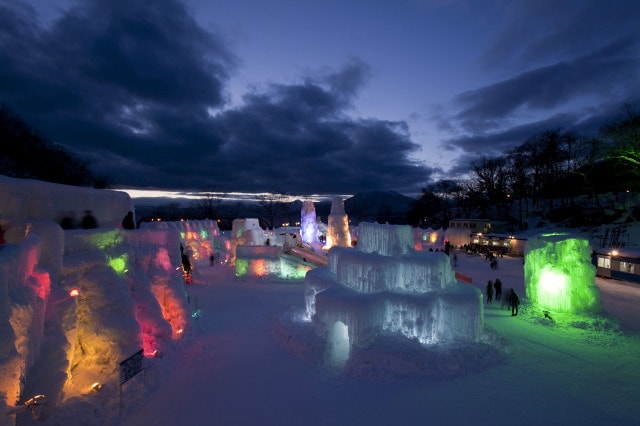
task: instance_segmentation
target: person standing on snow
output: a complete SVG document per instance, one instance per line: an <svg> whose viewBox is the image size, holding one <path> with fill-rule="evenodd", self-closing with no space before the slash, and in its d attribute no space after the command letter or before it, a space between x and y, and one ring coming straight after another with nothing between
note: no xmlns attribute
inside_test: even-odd
<svg viewBox="0 0 640 426"><path fill-rule="evenodd" d="M135 229L135 223L132 211L129 211L122 221L122 225L123 229Z"/></svg>
<svg viewBox="0 0 640 426"><path fill-rule="evenodd" d="M93 215L91 210L85 210L85 214L81 221L81 228L84 229L93 229L98 227L98 225L96 219Z"/></svg>
<svg viewBox="0 0 640 426"><path fill-rule="evenodd" d="M502 284L499 278L497 278L494 283L495 295L495 300L498 301L500 300L502 291Z"/></svg>
<svg viewBox="0 0 640 426"><path fill-rule="evenodd" d="M491 280L489 280L486 288L487 302L488 303L490 304L492 300L493 296L493 284Z"/></svg>
<svg viewBox="0 0 640 426"><path fill-rule="evenodd" d="M519 298L515 291L512 288L509 295L509 301L511 306L512 312L512 316L517 316L518 314L518 306L520 302Z"/></svg>

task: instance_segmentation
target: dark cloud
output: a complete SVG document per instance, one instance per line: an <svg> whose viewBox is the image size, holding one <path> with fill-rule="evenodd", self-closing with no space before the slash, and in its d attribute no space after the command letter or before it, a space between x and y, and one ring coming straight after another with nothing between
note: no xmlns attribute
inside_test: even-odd
<svg viewBox="0 0 640 426"><path fill-rule="evenodd" d="M521 144L530 136L552 129L561 129L570 130L576 123L579 117L574 114L562 113L537 121L510 127L503 131L491 133L481 133L453 138L442 141L442 147L447 150L461 150L464 154L456 161L456 165L450 172L455 175L469 172L469 164L474 160L482 156L493 157L500 156Z"/></svg>
<svg viewBox="0 0 640 426"><path fill-rule="evenodd" d="M496 23L499 29L497 36L481 58L482 63L486 68L501 73L506 70L511 73L555 63L571 57L580 56L608 45L618 39L631 36L637 38L638 32L637 18L640 14L640 3L635 0L620 0L604 3L600 0L538 0L505 3L505 18Z"/></svg>
<svg viewBox="0 0 640 426"><path fill-rule="evenodd" d="M598 1L554 1L542 0L533 2L512 2L507 5L505 19L497 23L499 29L494 42L481 57L483 68L499 78L497 82L459 94L447 105L441 105L433 117L439 128L452 136L441 141L443 149L455 152L460 155L450 173L463 173L468 170L470 162L482 155L496 156L522 143L530 136L546 130L558 128L591 134L617 114L624 103L640 105L640 33L637 22L640 11L640 2L623 0L604 4Z"/></svg>
<svg viewBox="0 0 640 426"><path fill-rule="evenodd" d="M219 132L221 140L227 141L221 148L216 164L236 170L247 178L245 182L235 182L244 191L257 187L262 190L285 190L296 193L349 193L372 188L392 188L409 192L421 187L431 174L431 170L408 159L409 155L419 148L410 138L405 124L378 120L354 120L344 114L343 103L344 93L335 93L335 87L325 87L320 83L308 79L301 85L272 85L267 91L246 95L243 107L219 114L214 118L214 126ZM221 179L231 179L234 173L219 174Z"/></svg>
<svg viewBox="0 0 640 426"><path fill-rule="evenodd" d="M614 42L591 53L572 60L563 61L522 73L510 79L459 95L454 101L461 109L454 118L464 130L474 132L490 130L502 124L505 119L522 110L550 110L568 103L579 97L617 95L626 88L627 82L634 80L640 72L640 57L636 53L640 47L639 39L625 38Z"/></svg>
<svg viewBox="0 0 640 426"><path fill-rule="evenodd" d="M208 189L213 187L227 191L261 191L278 190L293 193L352 193L363 189L384 188L413 192L431 177L432 170L408 158L420 147L411 141L405 123L350 119L346 112L371 73L367 64L353 57L339 70L303 78L299 84L276 85L246 95L241 106L228 109L225 88L238 63L221 36L202 29L179 0L84 0L64 12L47 26L40 25L34 10L20 3L0 4L0 100L15 109L28 123L85 159L96 172L111 176L117 185L139 187Z"/></svg>

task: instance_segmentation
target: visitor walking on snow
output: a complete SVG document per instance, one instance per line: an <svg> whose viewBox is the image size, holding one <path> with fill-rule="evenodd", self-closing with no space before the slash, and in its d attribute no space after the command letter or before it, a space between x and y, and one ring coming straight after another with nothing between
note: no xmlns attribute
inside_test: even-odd
<svg viewBox="0 0 640 426"><path fill-rule="evenodd" d="M517 316L518 314L518 306L520 302L519 298L514 289L511 289L509 296L509 302L511 306L512 312L512 316Z"/></svg>
<svg viewBox="0 0 640 426"><path fill-rule="evenodd" d="M489 280L486 288L487 302L488 303L490 304L492 300L493 296L493 284L491 280Z"/></svg>
<svg viewBox="0 0 640 426"><path fill-rule="evenodd" d="M501 299L502 288L502 284L499 278L497 278L494 283L495 295L495 300L498 301Z"/></svg>

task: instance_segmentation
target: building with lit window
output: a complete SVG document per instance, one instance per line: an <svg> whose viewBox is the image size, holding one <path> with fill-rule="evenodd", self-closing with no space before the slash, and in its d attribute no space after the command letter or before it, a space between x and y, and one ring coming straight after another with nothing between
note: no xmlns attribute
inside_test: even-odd
<svg viewBox="0 0 640 426"><path fill-rule="evenodd" d="M491 222L487 219L453 219L449 221L449 229L468 229L472 233L486 233L490 232L491 226Z"/></svg>
<svg viewBox="0 0 640 426"><path fill-rule="evenodd" d="M603 248L595 251L593 261L596 268L596 274L599 276L618 279L627 281L640 282L640 248Z"/></svg>

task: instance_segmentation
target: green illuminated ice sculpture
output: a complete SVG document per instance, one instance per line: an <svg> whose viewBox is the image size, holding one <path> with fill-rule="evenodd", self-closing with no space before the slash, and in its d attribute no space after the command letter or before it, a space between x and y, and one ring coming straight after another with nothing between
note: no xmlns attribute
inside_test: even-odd
<svg viewBox="0 0 640 426"><path fill-rule="evenodd" d="M526 293L529 300L543 308L553 312L581 314L599 312L601 308L599 288L595 284L595 267L591 262L591 252L588 240L573 237L565 233L555 233L553 234L544 234L528 239L525 248L525 263L524 272Z"/></svg>

